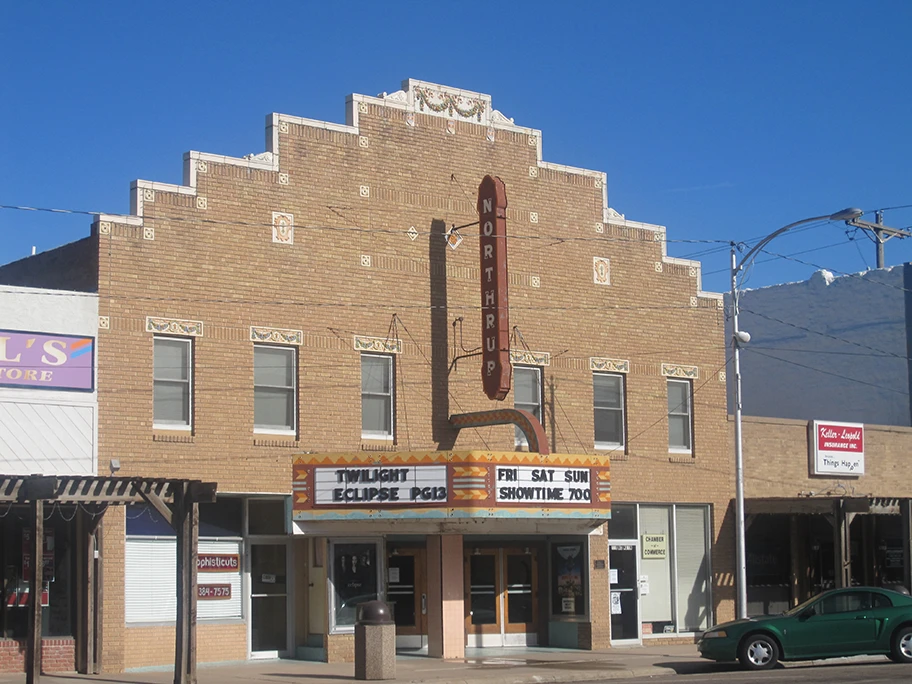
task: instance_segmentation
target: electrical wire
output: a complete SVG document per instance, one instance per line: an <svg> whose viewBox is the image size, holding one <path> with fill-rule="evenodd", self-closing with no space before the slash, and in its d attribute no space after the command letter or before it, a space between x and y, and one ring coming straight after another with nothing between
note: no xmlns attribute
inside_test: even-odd
<svg viewBox="0 0 912 684"><path fill-rule="evenodd" d="M898 286L875 279L866 277L873 271L867 271L863 273L851 273L838 270L834 268L830 268L785 255L779 254L765 250L760 250L775 257L791 261L820 270L825 270L837 275L858 279L864 282L870 283L904 292L912 292L909 288Z"/></svg>
<svg viewBox="0 0 912 684"><path fill-rule="evenodd" d="M504 239L509 240L544 240L562 243L585 242L603 243L607 242L634 243L652 242L656 240L646 240L635 238L606 236L578 237L546 234L526 235L507 234ZM165 221L224 226L239 228L273 228L273 223L262 222L232 221L194 217L160 215L142 216L142 221ZM311 231L329 231L374 234L402 235L407 233L401 229L367 228L351 226L307 225L294 223L295 230ZM11 210L94 216L110 215L116 218L120 216L109 212L22 206L16 205L0 204L0 210ZM711 239L670 239L663 237L661 241L670 244L728 244L730 241ZM438 234L432 231L417 231L418 236L432 236ZM476 234L466 234L465 238L478 238Z"/></svg>
<svg viewBox="0 0 912 684"><path fill-rule="evenodd" d="M814 367L751 349L752 353L783 363L825 375L839 378L843 380L847 380L853 383L877 389L881 391L893 393L908 397L909 393L908 390L897 390L884 385L848 377L843 372L834 372Z"/></svg>
<svg viewBox="0 0 912 684"><path fill-rule="evenodd" d="M906 356L843 338L786 321L747 308L741 307L741 313L746 313L805 332L810 333L839 342L851 345L886 356L901 359L906 359Z"/></svg>

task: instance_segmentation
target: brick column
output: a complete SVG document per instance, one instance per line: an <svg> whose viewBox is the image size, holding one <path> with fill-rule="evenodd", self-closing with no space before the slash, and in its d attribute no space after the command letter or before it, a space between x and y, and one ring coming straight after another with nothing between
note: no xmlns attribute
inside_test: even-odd
<svg viewBox="0 0 912 684"><path fill-rule="evenodd" d="M588 629L580 629L579 647L588 650L602 650L610 647L610 589L608 564L608 533L607 524L601 527L601 535L589 535L588 576L590 624Z"/></svg>

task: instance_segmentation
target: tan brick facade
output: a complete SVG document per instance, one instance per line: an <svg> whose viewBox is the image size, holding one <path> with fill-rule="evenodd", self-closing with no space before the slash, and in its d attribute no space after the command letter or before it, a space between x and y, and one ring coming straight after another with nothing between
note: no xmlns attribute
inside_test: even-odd
<svg viewBox="0 0 912 684"><path fill-rule="evenodd" d="M755 417L744 418L743 429L745 469L745 498L752 499L812 500L845 497L900 499L908 498L912 483L908 468L909 441L912 436L912 427L865 425L865 473L859 477L841 476L809 476L808 421Z"/></svg>
<svg viewBox="0 0 912 684"><path fill-rule="evenodd" d="M126 659L124 665L126 669L132 669L156 666L173 662L174 654L175 633L173 626L153 626L149 627L134 627L124 630ZM238 661L246 651L247 631L246 624L239 622L228 624L208 624L202 621L198 628L198 660L205 663Z"/></svg>
<svg viewBox="0 0 912 684"><path fill-rule="evenodd" d="M356 97L349 103L351 128L274 115L266 132L273 163L188 156L192 188L138 183L133 201L143 220L101 216L92 229L98 252L99 313L110 325L98 333L99 465L117 457L123 475L216 480L220 492L289 494L292 457L296 452L444 449L514 450L513 427L495 426L455 432L446 421L450 414L496 408L482 393L478 356L480 331L478 226L460 229L465 241L454 251L445 245L444 230L476 221L476 191L484 174L498 175L507 185L512 348L549 352L552 360L543 371L545 428L553 453L593 453L592 357L626 360L626 453L610 453L613 501L711 504L715 618L732 618L732 529L726 512L733 488L732 454L725 407L723 312L720 298L699 291L699 264L665 257L664 228L628 221L607 207L604 174L548 164L540 159L541 133L493 117L486 126L470 116L449 119L380 99ZM105 516L104 639L107 671L167 663L174 647L171 628L124 627L124 529L122 512L113 510ZM253 326L303 331L298 353L297 436L265 435L253 432ZM153 430L153 333L147 332L146 317L203 322L202 334L193 337L193 432ZM395 362L395 444L361 440L360 356L353 346L354 336L401 339ZM693 367L693 454L673 454L668 449L667 384L663 363ZM246 658L245 625L200 625L200 661ZM607 647L608 585L604 573L592 583L592 648ZM274 240L274 213L294 215L293 244ZM352 648L347 636L332 636L324 644L329 659L344 659ZM595 259L607 259L611 275L599 274ZM606 553L604 535L593 544Z"/></svg>

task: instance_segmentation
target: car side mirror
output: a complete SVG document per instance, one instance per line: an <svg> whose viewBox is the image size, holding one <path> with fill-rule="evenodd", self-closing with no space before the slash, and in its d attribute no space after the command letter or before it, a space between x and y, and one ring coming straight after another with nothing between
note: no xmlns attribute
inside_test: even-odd
<svg viewBox="0 0 912 684"><path fill-rule="evenodd" d="M815 608L811 607L802 612L799 616L800 620L804 621L810 618L816 614Z"/></svg>

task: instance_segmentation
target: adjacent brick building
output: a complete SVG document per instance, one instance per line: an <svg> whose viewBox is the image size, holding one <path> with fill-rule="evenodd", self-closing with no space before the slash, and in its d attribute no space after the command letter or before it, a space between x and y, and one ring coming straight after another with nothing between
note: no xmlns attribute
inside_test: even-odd
<svg viewBox="0 0 912 684"><path fill-rule="evenodd" d="M98 292L99 471L116 458L123 475L217 480L219 501L201 509L200 553L212 567L200 572L199 660L224 661L272 655L351 659L354 603L378 595L395 603L401 646L450 657L469 646L543 644L590 648L653 638L685 638L732 613L731 447L726 418L722 298L700 290L700 263L667 257L665 228L629 220L608 207L605 174L542 161L542 131L517 125L492 107L490 96L409 80L401 91L379 97L349 96L345 126L275 113L266 119L266 152L238 159L200 152L185 154L183 185L134 181L130 216L99 215L87 239L0 268L0 282L77 288ZM173 652L173 540L151 509L128 507L104 515L103 666L111 671L169 663ZM504 402L491 402L482 393L480 277L476 199L480 180L489 173L505 183L513 390ZM562 485L521 507L505 503L494 477L532 477L547 467L568 479L605 477L583 487ZM509 424L457 429L450 416L515 406L541 419L547 443L529 452L530 438ZM396 505L366 505L359 497L394 496L351 479L400 477L431 492L422 513L398 516ZM456 497L475 491L495 502L457 514ZM592 509L567 507L556 489L592 495ZM338 477L341 508L319 498L338 495L326 478ZM609 467L612 522L605 523Z"/></svg>
<svg viewBox="0 0 912 684"><path fill-rule="evenodd" d="M911 438L910 377L912 263L893 267L840 276L820 270L807 280L746 291L741 294L741 327L753 336L742 355L742 391L745 420L743 433L746 509L750 520L746 537L749 612L776 612L833 586L874 585L912 590L912 483L907 462Z"/></svg>

